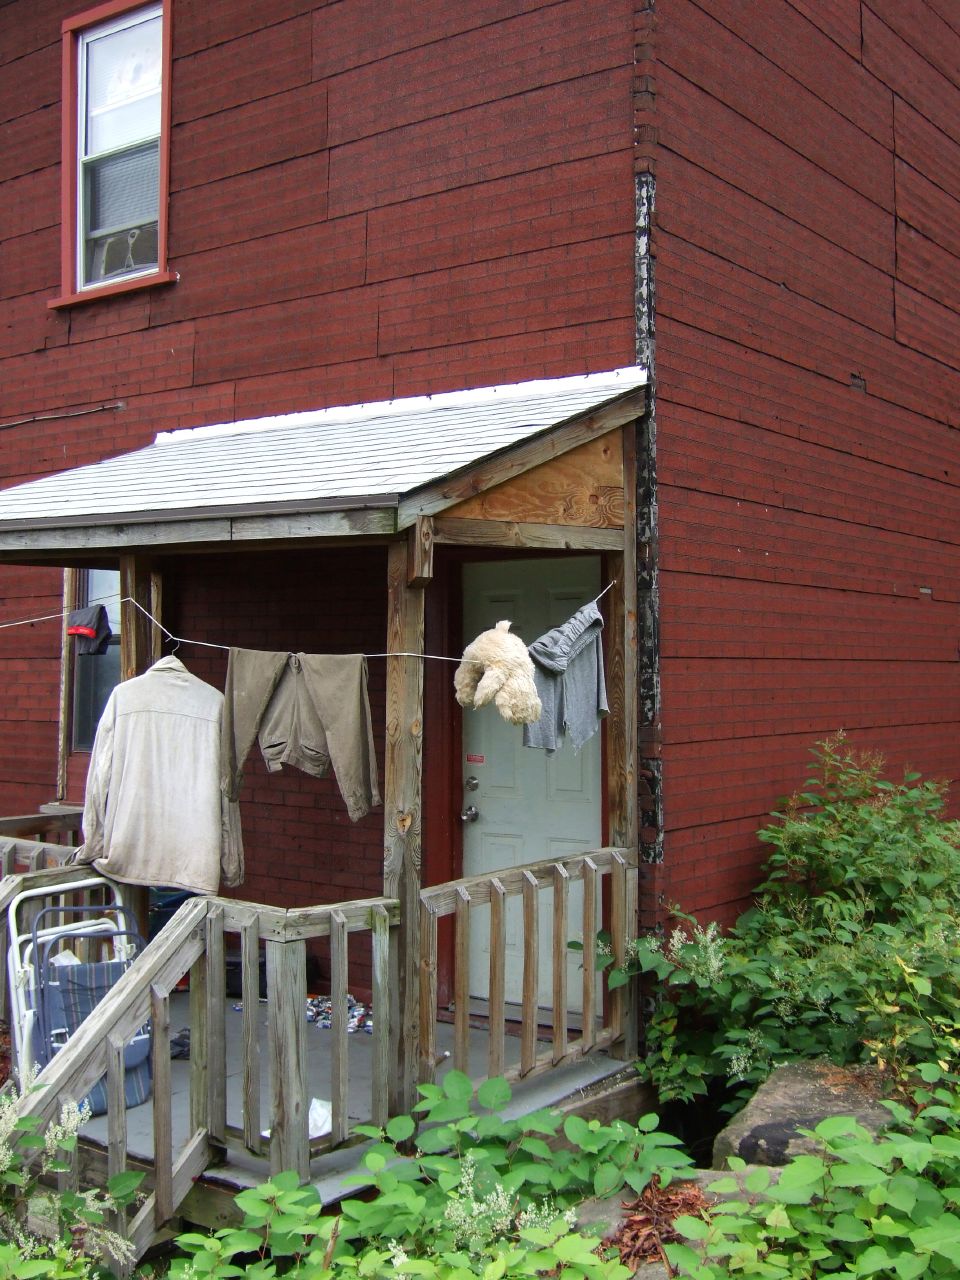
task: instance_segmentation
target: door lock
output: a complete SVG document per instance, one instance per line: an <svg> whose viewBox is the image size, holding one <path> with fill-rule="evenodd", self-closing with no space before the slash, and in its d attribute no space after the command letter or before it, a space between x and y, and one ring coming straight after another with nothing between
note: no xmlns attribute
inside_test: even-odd
<svg viewBox="0 0 960 1280"><path fill-rule="evenodd" d="M470 804L461 812L460 817L463 822L475 822L479 817L479 811L475 805Z"/></svg>
<svg viewBox="0 0 960 1280"><path fill-rule="evenodd" d="M479 781L477 777L471 775L464 780L464 788L468 791L475 792L479 787Z"/></svg>

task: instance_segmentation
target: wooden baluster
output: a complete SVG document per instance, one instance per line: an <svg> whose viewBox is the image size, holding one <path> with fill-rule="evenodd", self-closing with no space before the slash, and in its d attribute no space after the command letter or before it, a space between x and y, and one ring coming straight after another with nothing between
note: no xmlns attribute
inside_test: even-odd
<svg viewBox="0 0 960 1280"><path fill-rule="evenodd" d="M157 1230L172 1217L174 1211L172 1137L169 997L164 991L151 984L150 992L153 1045L153 1100L155 1225Z"/></svg>
<svg viewBox="0 0 960 1280"><path fill-rule="evenodd" d="M491 1078L503 1076L505 1065L505 966L506 954L505 902L506 896L505 889L500 880L495 877L490 880L490 898L489 1009L488 1074Z"/></svg>
<svg viewBox="0 0 960 1280"><path fill-rule="evenodd" d="M583 1027L581 1040L583 1053L588 1052L595 1042L596 1014L595 1004L596 986L597 889L599 877L597 866L591 858L585 857L582 864L583 904L582 936L583 940L583 986L582 1007Z"/></svg>
<svg viewBox="0 0 960 1280"><path fill-rule="evenodd" d="M421 928L420 996L419 1021L419 1061L420 1080L423 1084L434 1082L438 1055L437 1036L438 916L422 902L420 910Z"/></svg>
<svg viewBox="0 0 960 1280"><path fill-rule="evenodd" d="M387 910L379 904L371 912L373 1047L371 1118L374 1125L384 1126L388 1116L388 1094L390 1069L389 1054L390 1035L389 1018L389 949L390 924Z"/></svg>
<svg viewBox="0 0 960 1280"><path fill-rule="evenodd" d="M243 1117L244 1143L250 1151L259 1154L264 1149L261 1134L261 1102L260 1098L261 1078L259 1031L260 967L259 932L258 922L255 916L242 924L240 933L242 989Z"/></svg>
<svg viewBox="0 0 960 1280"><path fill-rule="evenodd" d="M618 968L625 962L626 950L627 897L626 888L626 863L619 854L614 853L611 872L611 894L610 927L614 964ZM626 987L619 987L610 994L610 1024L615 1040L621 1038L624 1032ZM622 1044L618 1053L623 1053Z"/></svg>
<svg viewBox="0 0 960 1280"><path fill-rule="evenodd" d="M58 1160L66 1166L57 1173L57 1183L58 1189L61 1193L68 1192L76 1193L79 1189L79 1148L75 1145L72 1150L58 1152Z"/></svg>
<svg viewBox="0 0 960 1280"><path fill-rule="evenodd" d="M454 1047L453 1064L456 1069L469 1074L469 1016L470 1012L469 973L470 927L471 923L470 906L471 901L469 893L462 887L458 887L455 908L455 973L454 980L455 1004Z"/></svg>
<svg viewBox="0 0 960 1280"><path fill-rule="evenodd" d="M567 1054L567 947L569 874L564 866L556 864L553 869L553 932L552 936L553 998L553 1062L558 1064Z"/></svg>
<svg viewBox="0 0 960 1280"><path fill-rule="evenodd" d="M224 1144L226 1140L226 1044L225 996L226 984L222 904L215 902L210 905L206 923L208 964L207 1014L208 1108L207 1130L212 1141Z"/></svg>
<svg viewBox="0 0 960 1280"><path fill-rule="evenodd" d="M111 1034L107 1040L107 1062L106 1083L108 1116L107 1161L107 1174L108 1180L126 1170L127 1124L125 1093L125 1064L124 1045L121 1039ZM127 1216L126 1209L121 1207L111 1214L108 1226L121 1236L125 1236Z"/></svg>
<svg viewBox="0 0 960 1280"><path fill-rule="evenodd" d="M269 940L267 945L268 1009L268 1049L271 1063L272 1117L270 1152L271 1174L293 1168L305 1182L309 1175L309 1148L307 1118L305 1045L306 953L304 940L280 942Z"/></svg>
<svg viewBox="0 0 960 1280"><path fill-rule="evenodd" d="M190 1131L195 1132L201 1129L209 1131L208 992L210 982L208 956L206 950L190 969L189 990L190 1080Z"/></svg>
<svg viewBox="0 0 960 1280"><path fill-rule="evenodd" d="M522 990L521 1054L520 1075L526 1075L535 1066L539 1005L539 892L537 878L529 871L524 871L522 883L523 927L523 967Z"/></svg>
<svg viewBox="0 0 960 1280"><path fill-rule="evenodd" d="M625 989L626 1005L624 1028L624 1053L626 1058L635 1058L639 1052L639 981L635 976ZM639 869L635 866L627 866L625 870L625 897L626 943L633 941L637 934L638 924Z"/></svg>
<svg viewBox="0 0 960 1280"><path fill-rule="evenodd" d="M336 1145L345 1140L348 1130L348 1057L347 1042L348 940L346 919L340 911L332 910L330 920L331 998L332 1004L331 1029L332 1044L331 1059L332 1142Z"/></svg>
<svg viewBox="0 0 960 1280"><path fill-rule="evenodd" d="M0 966L2 970L0 977L0 1021L10 1023L11 993L8 986L9 978L7 959L9 945L8 922L7 911L0 909ZM11 874L12 856L10 843L0 842L0 871L4 877ZM13 1040L12 1027L10 1040Z"/></svg>

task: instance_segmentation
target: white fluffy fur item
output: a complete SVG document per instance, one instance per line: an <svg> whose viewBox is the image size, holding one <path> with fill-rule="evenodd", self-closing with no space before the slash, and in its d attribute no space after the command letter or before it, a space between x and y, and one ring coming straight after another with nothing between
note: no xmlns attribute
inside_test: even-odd
<svg viewBox="0 0 960 1280"><path fill-rule="evenodd" d="M533 664L523 640L509 631L511 623L507 620L498 622L495 628L482 632L465 648L461 662L453 676L457 701L461 706L479 708L493 701L502 717L512 724L535 723L541 717L542 706L536 690Z"/></svg>

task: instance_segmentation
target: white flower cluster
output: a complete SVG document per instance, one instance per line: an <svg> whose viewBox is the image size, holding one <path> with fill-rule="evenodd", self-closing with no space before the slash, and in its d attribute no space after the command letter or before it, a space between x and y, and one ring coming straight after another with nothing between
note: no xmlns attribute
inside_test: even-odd
<svg viewBox="0 0 960 1280"><path fill-rule="evenodd" d="M54 1159L66 1140L74 1138L91 1117L90 1105L85 1100L79 1104L68 1098L61 1105L59 1122L51 1122L45 1131L44 1142L45 1154L48 1159Z"/></svg>
<svg viewBox="0 0 960 1280"><path fill-rule="evenodd" d="M673 963L686 970L699 986L711 986L724 977L724 956L725 940L720 936L717 922L711 922L704 928L698 924L693 925L692 937L680 926L672 932L667 948L667 956Z"/></svg>
<svg viewBox="0 0 960 1280"><path fill-rule="evenodd" d="M747 1033L746 1040L741 1049L731 1058L728 1070L729 1077L735 1081L743 1080L751 1070L758 1057L764 1049L763 1038L757 1029L750 1029Z"/></svg>
<svg viewBox="0 0 960 1280"><path fill-rule="evenodd" d="M462 1159L460 1183L456 1195L450 1198L444 1212L444 1219L453 1231L455 1247L480 1252L491 1241L515 1234L518 1230L533 1227L547 1227L562 1216L569 1226L575 1225L574 1210L560 1211L554 1202L545 1200L518 1211L516 1201L510 1198L502 1186L498 1185L485 1196L477 1198L475 1186L476 1159L468 1152Z"/></svg>
<svg viewBox="0 0 960 1280"><path fill-rule="evenodd" d="M106 1191L91 1189L80 1194L89 1219L84 1225L83 1249L87 1254L103 1258L110 1256L123 1267L131 1267L136 1259L133 1244L96 1221L118 1207ZM0 1173L16 1166L18 1170L30 1161L16 1147L15 1135L21 1101L33 1087L37 1072L35 1067L25 1067L19 1072L16 1089L11 1084L0 1091ZM90 1108L86 1101L79 1103L67 1098L61 1103L59 1119L48 1124L43 1135L43 1147L39 1162L39 1176L43 1177L55 1167L65 1144L72 1142L90 1118ZM40 1191L31 1198L30 1210L35 1218L56 1222L60 1212L59 1200L53 1193ZM17 1229L15 1221L3 1214L2 1230L10 1237Z"/></svg>

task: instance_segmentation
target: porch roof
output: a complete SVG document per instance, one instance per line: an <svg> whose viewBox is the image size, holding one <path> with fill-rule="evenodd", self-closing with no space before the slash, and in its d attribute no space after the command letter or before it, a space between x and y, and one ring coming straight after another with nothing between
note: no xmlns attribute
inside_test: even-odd
<svg viewBox="0 0 960 1280"><path fill-rule="evenodd" d="M497 386L162 432L144 448L0 491L0 560L24 559L35 553L327 536L394 534L423 514L436 512L637 416L642 409L646 371L633 366L602 373Z"/></svg>

